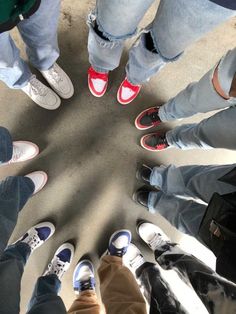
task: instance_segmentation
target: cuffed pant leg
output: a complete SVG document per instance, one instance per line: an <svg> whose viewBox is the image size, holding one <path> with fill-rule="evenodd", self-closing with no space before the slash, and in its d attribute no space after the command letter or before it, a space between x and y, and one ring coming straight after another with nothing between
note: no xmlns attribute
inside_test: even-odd
<svg viewBox="0 0 236 314"><path fill-rule="evenodd" d="M123 313L125 314L142 313L146 314L146 304L136 281L133 275L127 267L122 264L122 259L118 257L112 256L106 256L101 259L101 264L98 270L98 274L100 279L100 287L102 299L106 309L107 314L118 314Z"/></svg>
<svg viewBox="0 0 236 314"><path fill-rule="evenodd" d="M100 314L100 310L101 311L95 291L89 290L88 290L80 293L79 295L73 303L68 312L68 314Z"/></svg>

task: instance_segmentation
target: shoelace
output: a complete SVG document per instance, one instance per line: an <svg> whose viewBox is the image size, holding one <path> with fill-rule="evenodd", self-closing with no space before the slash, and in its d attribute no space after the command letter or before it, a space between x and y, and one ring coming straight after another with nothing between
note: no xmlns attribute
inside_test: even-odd
<svg viewBox="0 0 236 314"><path fill-rule="evenodd" d="M46 86L43 85L40 81L36 79L36 76L34 76L30 79L30 83L31 89L35 95L44 96L47 94L47 90Z"/></svg>
<svg viewBox="0 0 236 314"><path fill-rule="evenodd" d="M9 164L15 162L20 158L22 153L21 151L18 147L13 145L13 151L11 160L8 162Z"/></svg>
<svg viewBox="0 0 236 314"><path fill-rule="evenodd" d="M107 74L105 73L101 73L97 72L91 68L89 70L89 74L91 75L93 79L100 79L106 81L107 81Z"/></svg>
<svg viewBox="0 0 236 314"><path fill-rule="evenodd" d="M127 248L123 248L119 249L116 248L115 253L114 255L119 257L123 257L127 250Z"/></svg>
<svg viewBox="0 0 236 314"><path fill-rule="evenodd" d="M162 235L160 233L156 233L153 238L148 242L150 243L148 243L152 250L154 250L158 247L162 246L162 245L166 244L167 241L163 240Z"/></svg>
<svg viewBox="0 0 236 314"><path fill-rule="evenodd" d="M78 289L79 291L92 290L94 289L95 281L96 280L92 277L91 277L87 280L83 281L79 281L78 284Z"/></svg>
<svg viewBox="0 0 236 314"><path fill-rule="evenodd" d="M59 82L63 81L62 78L57 70L55 66L52 67L52 68L48 70L48 74L53 81L58 84Z"/></svg>
<svg viewBox="0 0 236 314"><path fill-rule="evenodd" d="M52 262L48 265L48 269L47 273L50 274L56 274L59 278L63 276L67 269L68 262L64 262L62 261L57 257L55 257Z"/></svg>
<svg viewBox="0 0 236 314"><path fill-rule="evenodd" d="M27 243L30 247L32 251L42 242L43 242L39 237L37 231L35 230L32 235L29 236L27 240Z"/></svg>
<svg viewBox="0 0 236 314"><path fill-rule="evenodd" d="M156 139L156 146L162 148L162 147L166 147L169 146L169 145L165 136L156 136L155 141Z"/></svg>
<svg viewBox="0 0 236 314"><path fill-rule="evenodd" d="M143 264L144 260L143 256L140 254L137 256L136 257L136 258L131 261L130 260L130 265L134 270L135 268L135 270L139 268L139 266Z"/></svg>
<svg viewBox="0 0 236 314"><path fill-rule="evenodd" d="M152 113L148 115L152 121L153 122L155 122L160 121L159 112L160 111L154 111L156 112L152 112Z"/></svg>

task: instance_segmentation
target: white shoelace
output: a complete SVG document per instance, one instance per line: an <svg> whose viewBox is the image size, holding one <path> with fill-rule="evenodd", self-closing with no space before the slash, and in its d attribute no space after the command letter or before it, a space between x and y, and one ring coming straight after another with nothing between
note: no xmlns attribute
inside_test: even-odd
<svg viewBox="0 0 236 314"><path fill-rule="evenodd" d="M156 250L159 247L163 245L167 242L168 242L167 240L163 239L163 237L160 233L156 233L153 238L148 242L150 243L148 243L152 250Z"/></svg>
<svg viewBox="0 0 236 314"><path fill-rule="evenodd" d="M10 159L9 164L15 162L21 157L22 153L22 152L19 148L18 146L14 146L13 144L13 151L11 161Z"/></svg>
<svg viewBox="0 0 236 314"><path fill-rule="evenodd" d="M142 255L139 254L139 255L135 257L131 262L130 260L130 265L132 269L137 270L140 266L144 264L145 261Z"/></svg>
<svg viewBox="0 0 236 314"><path fill-rule="evenodd" d="M31 248L32 251L36 248L43 242L39 237L37 232L36 230L32 233L34 234L29 235L26 239L28 240L24 241L22 241L28 244Z"/></svg>
<svg viewBox="0 0 236 314"><path fill-rule="evenodd" d="M51 80L52 80L56 83L58 84L58 83L62 81L62 79L60 75L55 66L52 67L52 68L47 71L48 75L49 75Z"/></svg>
<svg viewBox="0 0 236 314"><path fill-rule="evenodd" d="M30 83L31 89L35 95L44 96L47 94L47 90L46 86L43 85L36 77L37 76L32 76L31 80L30 78Z"/></svg>
<svg viewBox="0 0 236 314"><path fill-rule="evenodd" d="M60 279L63 276L67 269L68 267L66 266L70 263L61 261L58 257L54 257L54 258L50 264L48 266L48 270L46 272L47 275L52 274L56 274Z"/></svg>

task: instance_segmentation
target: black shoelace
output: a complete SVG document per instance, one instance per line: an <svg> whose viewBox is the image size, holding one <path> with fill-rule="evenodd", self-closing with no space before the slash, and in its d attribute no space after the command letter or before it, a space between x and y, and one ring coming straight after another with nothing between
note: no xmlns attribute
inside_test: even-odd
<svg viewBox="0 0 236 314"><path fill-rule="evenodd" d="M152 121L153 122L160 121L159 112L157 111L154 112L149 115L149 116Z"/></svg>

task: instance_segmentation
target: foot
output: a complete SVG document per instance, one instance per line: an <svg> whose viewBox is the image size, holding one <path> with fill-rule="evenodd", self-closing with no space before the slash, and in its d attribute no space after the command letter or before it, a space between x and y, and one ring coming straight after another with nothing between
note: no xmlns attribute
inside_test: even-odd
<svg viewBox="0 0 236 314"><path fill-rule="evenodd" d="M51 87L60 97L64 99L68 99L72 97L74 93L74 88L72 83L69 77L68 76L56 62L51 68L45 71L40 71L43 76L47 81Z"/></svg>
<svg viewBox="0 0 236 314"><path fill-rule="evenodd" d="M154 133L150 133L152 134L148 134L142 137L140 143L143 148L150 151L161 151L168 148L169 146L168 141L167 143L166 135L164 134Z"/></svg>
<svg viewBox="0 0 236 314"><path fill-rule="evenodd" d="M24 176L27 177L31 179L33 181L35 189L33 194L35 194L39 192L39 191L43 189L43 188L46 184L48 180L48 177L46 173L42 171L36 171L26 175Z"/></svg>
<svg viewBox="0 0 236 314"><path fill-rule="evenodd" d="M11 160L1 165L8 164L16 163L26 161L32 159L38 155L39 153L39 149L37 145L33 143L25 141L14 141L13 144L13 151Z"/></svg>
<svg viewBox="0 0 236 314"><path fill-rule="evenodd" d="M150 184L150 177L152 173L152 168L144 164L140 166L137 170L136 174L136 178L140 181L145 183L146 184Z"/></svg>
<svg viewBox="0 0 236 314"><path fill-rule="evenodd" d="M142 239L153 251L160 250L164 246L169 243L171 243L171 242L169 238L160 228L155 225L151 223L146 222L142 222L137 225L137 232Z"/></svg>
<svg viewBox="0 0 236 314"><path fill-rule="evenodd" d="M15 244L20 242L28 244L30 247L32 252L39 247L53 235L55 231L55 227L52 223L48 222L43 222L34 226L27 231L20 239L15 242Z"/></svg>
<svg viewBox="0 0 236 314"><path fill-rule="evenodd" d="M110 255L120 257L122 258L123 256L126 252L129 245L131 241L131 236L132 238L131 232L128 230L120 230L112 234L112 235L110 238L107 254Z"/></svg>
<svg viewBox="0 0 236 314"><path fill-rule="evenodd" d="M118 102L123 105L125 105L130 103L136 98L140 91L141 87L141 85L135 85L131 84L125 77L125 79L121 84L118 90L117 97Z"/></svg>
<svg viewBox="0 0 236 314"><path fill-rule="evenodd" d="M132 271L134 272L146 262L143 256L138 248L132 243L130 243L129 248L128 246L127 252L124 257L124 262L131 267Z"/></svg>
<svg viewBox="0 0 236 314"><path fill-rule="evenodd" d="M78 294L83 291L90 290L95 291L95 283L94 268L92 263L88 260L82 260L82 261L78 263L74 271L73 278L73 287L76 294Z"/></svg>
<svg viewBox="0 0 236 314"><path fill-rule="evenodd" d="M105 93L107 89L108 83L108 73L101 73L94 70L93 67L90 67L88 71L88 86L91 93L96 97L102 97Z"/></svg>
<svg viewBox="0 0 236 314"><path fill-rule="evenodd" d="M136 203L141 205L147 208L148 208L148 204L149 194L152 190L148 187L144 186L135 191L133 195L133 199Z"/></svg>
<svg viewBox="0 0 236 314"><path fill-rule="evenodd" d="M41 107L42 107L49 110L53 110L57 109L60 105L61 101L57 94L55 93L49 88L42 83L34 76L33 75L29 82L26 86L22 88L22 91L26 93L33 101Z"/></svg>
<svg viewBox="0 0 236 314"><path fill-rule="evenodd" d="M53 258L48 266L48 268L43 275L43 276L52 275L52 274L57 275L57 276L61 281L61 279L65 273L69 268L74 255L74 247L72 244L68 243L63 243L57 250Z"/></svg>
<svg viewBox="0 0 236 314"><path fill-rule="evenodd" d="M160 119L159 114L159 108L161 107L151 107L141 112L137 117L135 121L135 125L137 129L141 130L145 130L149 129L153 127L159 126L162 122Z"/></svg>

